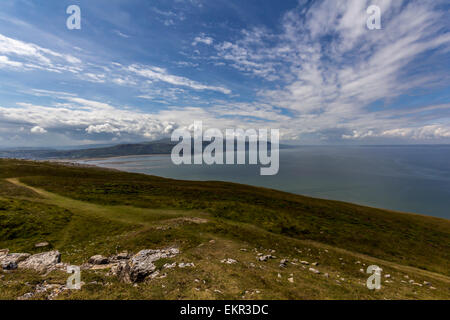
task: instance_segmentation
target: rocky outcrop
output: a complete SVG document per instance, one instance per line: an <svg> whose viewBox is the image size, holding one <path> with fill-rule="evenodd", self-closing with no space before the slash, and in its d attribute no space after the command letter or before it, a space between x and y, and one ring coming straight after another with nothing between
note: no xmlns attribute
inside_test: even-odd
<svg viewBox="0 0 450 320"><path fill-rule="evenodd" d="M3 250L1 254L0 255L0 264L3 270L14 270L18 268L18 264L23 261L30 257L30 254L26 253L11 253L10 254L8 250Z"/></svg>
<svg viewBox="0 0 450 320"><path fill-rule="evenodd" d="M174 258L180 251L176 248L166 248L168 249L156 250L149 249L143 250L132 256L127 252L120 253L109 258L99 255L92 256L89 261L80 267L84 270L101 270L110 269L108 274L118 276L120 280L130 283L134 283L143 281L147 278L155 278L159 273L154 264L155 261L165 258ZM61 270L65 271L68 265L65 263L61 263L61 254L57 251L52 251L31 255L27 253L10 253L6 248L0 251L0 265L3 270L26 269L34 270L40 273L47 273L56 270ZM194 263L179 263L178 268L195 267ZM167 264L163 268L172 268L178 265L175 263Z"/></svg>
<svg viewBox="0 0 450 320"><path fill-rule="evenodd" d="M152 274L156 272L156 267L153 262L163 258L170 258L176 256L180 251L176 248L167 248L169 249L157 250L142 250L135 255L131 257L128 261L120 261L115 271L120 280L128 283L133 282L133 283L140 282L144 281L147 277L151 277Z"/></svg>
<svg viewBox="0 0 450 320"><path fill-rule="evenodd" d="M69 290L65 285L57 284L48 284L45 280L44 282L37 285L36 286L32 291L28 292L21 296L16 299L19 300L28 300L34 298L39 295L45 295L47 300L52 300L58 296L61 293L65 291Z"/></svg>
<svg viewBox="0 0 450 320"><path fill-rule="evenodd" d="M61 254L57 251L46 252L37 254L30 256L26 259L18 264L18 267L24 269L31 269L41 273L44 273L50 271L55 268L60 263L61 259Z"/></svg>

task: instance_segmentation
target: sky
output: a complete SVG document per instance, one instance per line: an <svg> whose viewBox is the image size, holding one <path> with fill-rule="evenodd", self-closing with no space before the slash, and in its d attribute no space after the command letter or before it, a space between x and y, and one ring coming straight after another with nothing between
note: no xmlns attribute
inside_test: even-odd
<svg viewBox="0 0 450 320"><path fill-rule="evenodd" d="M450 6L447 0L420 1L388 0L285 0L281 1L255 0L57 0L3 0L0 15L0 147L51 147L148 141L168 137L176 128L190 128L195 121L203 121L203 125L210 128L279 129L282 141L297 144L346 145L351 144L450 144ZM66 11L70 5L78 5L81 10L81 29L67 29L66 22L70 15ZM371 4L381 8L381 29L370 30L366 23L370 16L366 11Z"/></svg>

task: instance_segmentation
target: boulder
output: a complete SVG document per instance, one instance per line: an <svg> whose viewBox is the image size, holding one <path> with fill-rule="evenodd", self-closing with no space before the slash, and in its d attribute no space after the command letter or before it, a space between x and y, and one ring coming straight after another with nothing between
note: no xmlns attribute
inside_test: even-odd
<svg viewBox="0 0 450 320"><path fill-rule="evenodd" d="M5 250L2 255L0 257L0 264L3 270L13 270L18 268L18 264L23 261L30 257L30 254L26 253L9 253Z"/></svg>
<svg viewBox="0 0 450 320"><path fill-rule="evenodd" d="M171 258L180 252L177 248L167 248L169 249L157 250L142 250L132 257L127 261L120 261L117 267L117 274L120 279L125 282L131 282L135 283L144 281L145 279L156 271L156 267L153 263L158 260L164 258Z"/></svg>
<svg viewBox="0 0 450 320"><path fill-rule="evenodd" d="M25 260L18 264L19 268L30 269L43 273L47 271L56 265L60 263L61 255L58 251L51 251L37 254L30 256Z"/></svg>
<svg viewBox="0 0 450 320"><path fill-rule="evenodd" d="M40 248L49 246L49 243L47 242L39 242L41 243L36 243L35 246L36 248Z"/></svg>
<svg viewBox="0 0 450 320"><path fill-rule="evenodd" d="M90 264L99 265L108 264L109 261L108 258L105 257L101 255L97 255L90 257L88 261Z"/></svg>

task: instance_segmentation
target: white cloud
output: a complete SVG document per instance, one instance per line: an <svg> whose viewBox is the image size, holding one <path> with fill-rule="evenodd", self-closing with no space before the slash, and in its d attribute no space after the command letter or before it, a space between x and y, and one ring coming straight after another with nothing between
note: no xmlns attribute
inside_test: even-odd
<svg viewBox="0 0 450 320"><path fill-rule="evenodd" d="M355 131L350 135L343 135L343 139L355 139L355 140L367 138L381 138L379 137L388 138L401 138L406 140L410 139L415 140L428 140L443 139L450 138L450 126L440 125L437 124L433 125L428 125L420 127L400 128L386 130L378 132L375 132L371 130L365 132Z"/></svg>
<svg viewBox="0 0 450 320"><path fill-rule="evenodd" d="M14 67L19 68L23 67L23 64L20 62L15 61L11 61L7 56L0 56L0 68L5 67Z"/></svg>
<svg viewBox="0 0 450 320"><path fill-rule="evenodd" d="M31 128L30 132L36 134L43 134L48 132L43 128L39 126L34 126L36 127Z"/></svg>
<svg viewBox="0 0 450 320"><path fill-rule="evenodd" d="M114 33L123 38L130 38L130 37L129 35L125 34L118 30L114 30Z"/></svg>
<svg viewBox="0 0 450 320"><path fill-rule="evenodd" d="M447 76L444 70L432 70L416 67L417 62L427 65L427 57L422 55L433 49L435 57L450 51L450 33L441 33L447 18L437 7L438 2L413 1L325 0L288 11L282 19L282 32L276 34L263 28L244 30L238 40L226 41L215 45L218 60L225 61L234 68L265 80L278 80L272 89L259 89L259 101L288 110L291 118L288 124L280 122L279 126L293 138L315 134L324 138L368 139L377 136L392 138L397 134L404 134L414 139L445 138L449 125L436 114L415 114L414 122L405 128L405 122L412 120L410 114L398 114L394 106L390 109L370 110L367 106L378 101L389 101L418 88L431 87L436 83L440 85ZM382 10L382 30L369 31L365 23L367 18L366 9L371 4L379 5ZM427 124L441 122L440 127L431 129ZM399 131L388 131L403 128Z"/></svg>
<svg viewBox="0 0 450 320"><path fill-rule="evenodd" d="M74 73L78 73L80 70L81 60L71 55L59 53L49 49L41 47L32 43L29 43L14 39L0 34L0 54L4 55L3 61L10 61L11 57L19 58L24 61L14 62L16 67L21 67L24 69L40 69L52 72L57 72L68 71Z"/></svg>
<svg viewBox="0 0 450 320"><path fill-rule="evenodd" d="M202 43L206 45L212 45L214 41L215 40L211 37L204 35L206 34L202 34L199 36L195 37L193 42L192 43L193 46L195 46L200 43Z"/></svg>
<svg viewBox="0 0 450 320"><path fill-rule="evenodd" d="M71 96L64 95L58 97L64 103L57 103L51 106L45 106L35 105L28 103L17 103L17 106L13 108L0 107L0 123L18 123L32 127L31 132L36 134L62 130L74 133L80 130L92 135L102 133L108 133L116 135L126 134L144 137L154 139L162 137L171 132L171 128L177 127L175 123L169 120L160 120L157 114L148 114L124 107L117 107L104 102L95 101Z"/></svg>
<svg viewBox="0 0 450 320"><path fill-rule="evenodd" d="M213 86L205 85L190 79L184 77L173 75L168 73L166 69L161 68L152 66L143 66L135 64L128 67L128 71L136 73L136 74L154 81L160 81L174 85L179 86L183 86L188 87L192 89L199 90L209 90L221 92L225 94L229 94L232 92L228 89L223 87L217 86Z"/></svg>

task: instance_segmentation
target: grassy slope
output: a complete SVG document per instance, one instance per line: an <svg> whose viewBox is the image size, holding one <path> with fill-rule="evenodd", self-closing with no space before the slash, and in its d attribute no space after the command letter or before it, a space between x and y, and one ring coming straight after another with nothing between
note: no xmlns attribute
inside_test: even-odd
<svg viewBox="0 0 450 320"><path fill-rule="evenodd" d="M46 240L63 253L63 260L72 263L81 263L94 254L111 254L121 249L136 250L175 244L181 246L183 254L173 261L195 261L197 268L190 270L174 269L167 278L140 285L139 289L119 283L109 286L87 286L79 292L71 293L70 298L295 298L449 298L450 222L443 219L386 211L339 202L314 199L266 189L221 182L187 182L108 170L71 167L53 164L6 160L0 161L0 247L8 247L12 250L34 252L33 243ZM319 269L330 274L330 278L312 274L299 266L290 266L282 271L278 266L279 260L262 263L256 263L254 248L259 252L275 248L277 256L320 262ZM393 284L386 283L381 291L374 293L363 286L367 276L359 271L362 266L354 263L358 260L367 265L376 263L393 276ZM14 284L0 294L0 298L10 298L27 289L16 285L27 277L37 282L32 274L8 274L4 277ZM414 286L400 280L407 274L417 281L431 281L437 290ZM179 217L205 217L209 223L201 224L182 222ZM229 266L218 262L227 257L237 259L240 263ZM99 275L87 273L84 277L114 282ZM295 284L288 283L286 279L290 274L294 274ZM249 267L250 262L257 264L256 268ZM247 247L247 252L239 251Z"/></svg>

